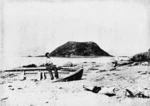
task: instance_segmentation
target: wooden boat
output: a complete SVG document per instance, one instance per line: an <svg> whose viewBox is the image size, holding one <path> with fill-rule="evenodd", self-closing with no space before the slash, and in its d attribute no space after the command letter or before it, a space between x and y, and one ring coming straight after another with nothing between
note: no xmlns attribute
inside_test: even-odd
<svg viewBox="0 0 150 106"><path fill-rule="evenodd" d="M83 72L83 68L82 68L80 69L79 69L73 73L63 78L60 78L52 82L62 82L67 81L80 80L82 78Z"/></svg>

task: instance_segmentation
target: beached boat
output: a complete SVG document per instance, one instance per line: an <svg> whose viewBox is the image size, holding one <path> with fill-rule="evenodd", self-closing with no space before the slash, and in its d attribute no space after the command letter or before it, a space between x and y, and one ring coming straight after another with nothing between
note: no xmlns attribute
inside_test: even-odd
<svg viewBox="0 0 150 106"><path fill-rule="evenodd" d="M62 82L67 81L80 80L82 78L83 72L83 68L82 68L80 69L79 69L73 73L63 78L60 78L52 82Z"/></svg>

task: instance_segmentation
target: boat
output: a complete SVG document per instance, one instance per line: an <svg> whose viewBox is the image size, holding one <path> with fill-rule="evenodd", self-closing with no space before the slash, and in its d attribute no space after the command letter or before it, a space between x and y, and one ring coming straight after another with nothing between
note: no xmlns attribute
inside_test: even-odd
<svg viewBox="0 0 150 106"><path fill-rule="evenodd" d="M63 82L67 81L80 80L82 78L83 72L83 68L81 68L79 69L73 73L63 78L56 79L55 81L51 81L54 82Z"/></svg>

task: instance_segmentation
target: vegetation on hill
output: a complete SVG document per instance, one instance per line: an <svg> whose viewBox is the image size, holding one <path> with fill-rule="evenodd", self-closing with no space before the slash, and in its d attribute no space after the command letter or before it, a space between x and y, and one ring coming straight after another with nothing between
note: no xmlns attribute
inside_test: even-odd
<svg viewBox="0 0 150 106"><path fill-rule="evenodd" d="M112 56L106 52L99 47L95 42L78 42L70 41L60 46L53 51L48 55L46 52L45 56L47 57L47 56L62 57L73 57L88 56Z"/></svg>

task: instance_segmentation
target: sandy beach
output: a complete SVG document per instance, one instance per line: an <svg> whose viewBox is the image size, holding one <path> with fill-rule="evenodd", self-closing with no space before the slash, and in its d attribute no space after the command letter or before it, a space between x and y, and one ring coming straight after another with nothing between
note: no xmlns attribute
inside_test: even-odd
<svg viewBox="0 0 150 106"><path fill-rule="evenodd" d="M48 76L46 80L33 80L29 79L23 80L20 79L21 74L18 74L10 76L8 72L3 72L1 73L0 84L0 89L1 93L0 100L0 105L3 106L86 106L113 106L127 106L149 106L150 104L150 100L149 98L137 97L128 97L126 94L126 89L128 89L133 92L144 92L144 95L148 97L150 96L150 68L148 64L146 63L134 63L125 65L121 65L116 67L113 66L112 61L108 61L109 62L81 62L76 65L78 66L82 66L84 70L83 75L81 80L65 82L59 82L53 83ZM92 92L84 89L83 86L88 86L92 87L96 86L106 88L114 88L115 90L115 95L113 96L109 96L104 93L103 94L103 90L97 93ZM111 60L115 60L119 63L120 60L115 59L113 56ZM38 77L34 76L35 79ZM67 75L66 73L64 76ZM124 60L126 60L125 57ZM107 60L107 56L106 59Z"/></svg>
<svg viewBox="0 0 150 106"><path fill-rule="evenodd" d="M0 0L0 106L150 106L150 0Z"/></svg>

